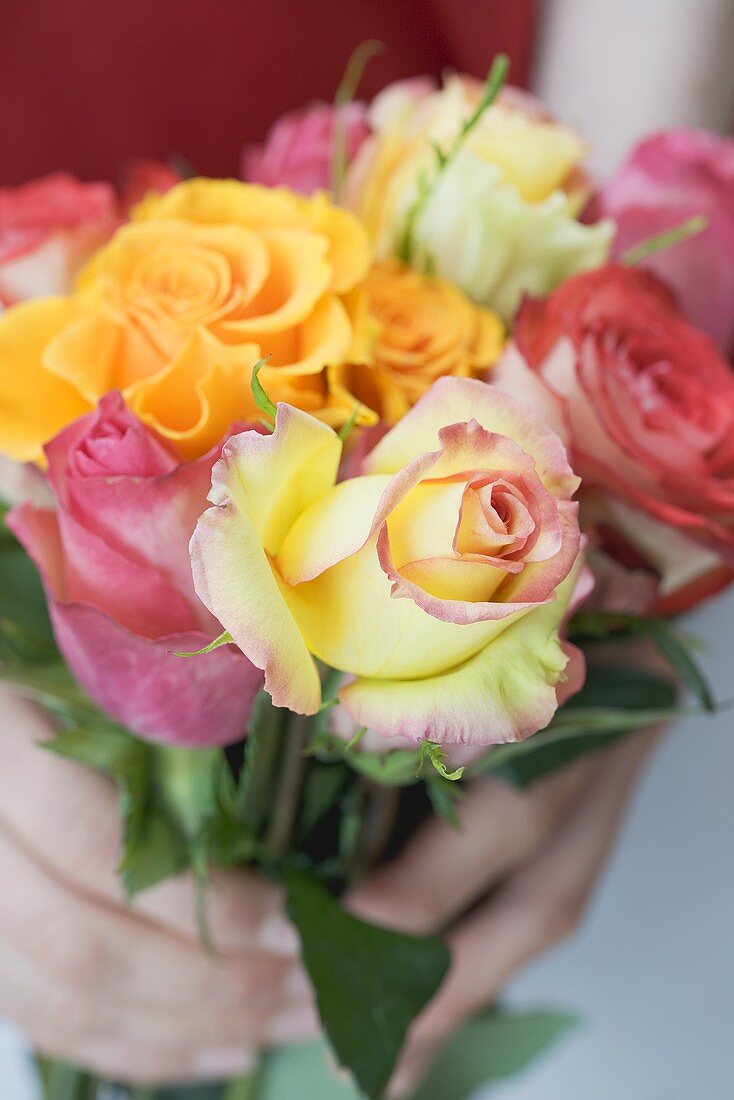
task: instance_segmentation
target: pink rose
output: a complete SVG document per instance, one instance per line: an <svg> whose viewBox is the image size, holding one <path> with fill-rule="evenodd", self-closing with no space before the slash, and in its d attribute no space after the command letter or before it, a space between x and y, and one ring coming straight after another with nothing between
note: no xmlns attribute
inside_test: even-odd
<svg viewBox="0 0 734 1100"><path fill-rule="evenodd" d="M319 189L328 190L332 187L331 173L336 119L340 118L345 127L347 164L352 159L369 133L366 105L353 101L336 110L332 105L317 103L301 111L294 111L280 117L270 130L263 145L248 145L243 151L241 163L241 179L266 186L285 186L293 190L307 194Z"/></svg>
<svg viewBox="0 0 734 1100"><path fill-rule="evenodd" d="M681 318L668 290L650 273L614 264L567 281L545 301L526 301L518 317L514 341L491 374L495 385L533 404L568 443L573 465L583 479L583 528L612 533L629 552L614 554L627 567L651 566L660 577L661 610L681 610L731 580L734 568L734 376L712 341Z"/></svg>
<svg viewBox="0 0 734 1100"><path fill-rule="evenodd" d="M192 661L174 656L174 652L199 650L222 632L220 626L195 595L187 547L198 517L205 508L211 473L220 448L188 465L180 463L127 409L118 392L103 397L98 409L67 427L47 445L48 480L56 501L55 511L25 503L10 514L9 524L42 573L58 645L76 678L102 709L141 736L160 742L195 746L231 743L243 735L261 675L236 649L226 646Z"/></svg>
<svg viewBox="0 0 734 1100"><path fill-rule="evenodd" d="M67 293L71 288L73 277L92 252L109 238L118 224L117 200L113 188L107 183L84 183L65 173L59 172L21 186L0 188L0 305L46 295Z"/></svg>
<svg viewBox="0 0 734 1100"><path fill-rule="evenodd" d="M704 330L728 353L732 351L734 334L734 140L709 133L680 129L658 134L640 143L601 196L602 211L618 223L615 253L619 256L642 240L699 214L707 216L708 228L696 236L664 250L644 261L645 266L659 275L676 291L681 306L691 321Z"/></svg>

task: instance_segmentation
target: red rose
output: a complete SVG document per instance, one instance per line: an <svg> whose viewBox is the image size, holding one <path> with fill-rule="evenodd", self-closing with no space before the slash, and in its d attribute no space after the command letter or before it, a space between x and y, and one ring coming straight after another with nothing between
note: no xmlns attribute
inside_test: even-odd
<svg viewBox="0 0 734 1100"><path fill-rule="evenodd" d="M518 318L514 343L492 376L499 386L537 405L569 442L574 467L582 477L587 497L594 493L594 514L597 519L601 495L606 525L618 532L661 576L660 593L670 608L681 606L730 580L734 563L734 377L712 340L683 320L669 291L651 274L612 263L602 269L571 279L544 301L527 301Z"/></svg>
<svg viewBox="0 0 734 1100"><path fill-rule="evenodd" d="M224 646L194 661L175 657L175 652L201 649L222 632L219 625L195 595L187 546L199 515L205 510L213 465L220 450L183 465L126 408L119 393L109 393L96 410L66 428L47 445L48 480L56 502L56 510L25 504L11 512L8 523L42 572L57 642L72 672L99 706L133 731L154 741L193 746L231 743L243 735L261 675L234 647Z"/></svg>

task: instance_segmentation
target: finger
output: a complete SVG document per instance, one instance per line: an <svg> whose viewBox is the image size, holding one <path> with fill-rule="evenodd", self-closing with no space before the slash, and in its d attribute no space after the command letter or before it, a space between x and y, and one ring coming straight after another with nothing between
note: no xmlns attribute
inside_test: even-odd
<svg viewBox="0 0 734 1100"><path fill-rule="evenodd" d="M469 1017L494 1000L509 977L536 955L562 939L573 930L581 916L590 891L607 856L638 771L657 734L647 732L633 736L598 759L596 772L582 798L558 829L552 840L500 888L496 895L464 920L449 937L453 963L445 984L412 1029L399 1072L393 1085L395 1097L403 1094L438 1043Z"/></svg>
<svg viewBox="0 0 734 1100"><path fill-rule="evenodd" d="M0 740L0 807L11 830L63 881L109 903L122 905L125 899L116 869L120 859L120 818L117 794L113 785L100 774L42 749L39 745L53 734L53 727L38 707L6 692L2 697L6 732ZM245 872L213 872L207 894L207 917L214 945L219 952L230 955L256 949L295 958L299 951L297 935L283 914L282 895L277 887L258 875ZM195 884L191 875L180 875L158 885L135 898L133 909L154 923L194 941L199 938Z"/></svg>
<svg viewBox="0 0 734 1100"><path fill-rule="evenodd" d="M482 779L474 782L458 805L459 829L437 818L432 819L412 838L398 857L376 872L356 889L349 902L350 908L365 919L415 933L433 931L460 913L517 865L528 859L542 844L548 832L578 794L590 769L590 762L584 761L534 785L530 790L522 792L496 779Z"/></svg>
<svg viewBox="0 0 734 1100"><path fill-rule="evenodd" d="M0 881L13 884L0 907L0 1012L17 1022L43 1050L56 1045L68 1055L83 1055L84 1043L177 1047L191 1044L193 1049L237 1050L278 1040L277 1029L290 1019L291 1031L296 1011L306 1016L313 1009L303 984L294 980L298 969L288 961L259 956L225 959L150 926L125 912L102 906L68 890L27 855L0 830Z"/></svg>

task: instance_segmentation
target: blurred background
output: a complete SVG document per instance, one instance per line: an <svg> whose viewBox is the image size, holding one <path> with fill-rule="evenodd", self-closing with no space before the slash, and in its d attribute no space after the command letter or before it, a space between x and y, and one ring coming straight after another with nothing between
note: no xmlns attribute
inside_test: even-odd
<svg viewBox="0 0 734 1100"><path fill-rule="evenodd" d="M276 116L311 99L331 99L347 58L357 43L373 37L388 49L371 63L361 91L369 97L391 79L452 68L483 76L498 49L511 55L513 82L528 86L590 142L592 166L600 176L609 174L638 137L665 126L696 125L729 134L734 120L734 3L730 0L404 0L319 0L319 4L284 0L154 0L3 0L0 4L0 184L18 183L62 167L88 179L116 179L124 163L138 157L181 157L204 175L236 174L242 144L261 139ZM734 830L732 713L725 711L710 719L693 718L679 723L662 744L637 794L622 839L580 935L524 972L508 993L518 1006L554 1005L580 1013L577 1031L524 1077L492 1092L492 1100L688 1100L693 1093L723 1099L731 1062L731 1027L734 1020L734 955L730 946L734 909L731 840ZM710 643L704 661L719 699L731 695L731 624L734 619L734 592L690 617L689 628ZM21 1039L0 1025L0 1096L9 1100L34 1100L33 1086Z"/></svg>

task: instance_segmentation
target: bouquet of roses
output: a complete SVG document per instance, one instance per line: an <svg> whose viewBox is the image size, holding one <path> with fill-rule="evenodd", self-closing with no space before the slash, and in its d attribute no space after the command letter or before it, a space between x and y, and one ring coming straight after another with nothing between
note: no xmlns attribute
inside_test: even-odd
<svg viewBox="0 0 734 1100"><path fill-rule="evenodd" d="M7 524L0 545L0 675L18 691L42 703L56 718L57 734L46 748L103 772L119 786L125 850L119 872L130 896L188 868L197 876L201 935L207 940L207 880L214 868L250 865L281 882L333 1060L350 1072L339 1079L318 1043L264 1058L251 1077L195 1093L214 1097L384 1097L410 1025L440 987L451 960L440 938L402 934L352 916L342 895L433 812L456 824L463 791L480 774L523 787L624 735L672 717L683 689L705 710L715 705L686 638L670 619L734 577L734 380L723 354L732 338L732 148L716 138L682 132L650 140L600 195L583 167L584 144L529 96L505 85L506 61L498 57L485 84L459 76L391 85L368 108L353 99L353 64L333 107L318 105L278 121L264 146L245 150L242 181L195 178L144 165L122 201L108 187L57 176L0 195L0 450L6 456ZM511 1017L493 1011L476 1019L441 1051L420 1099L460 1097L493 1073ZM44 1061L47 1095L73 1078L88 1098L101 1082ZM659 650L664 671L650 671L628 655L632 641ZM561 1026L551 1018L540 1041L536 1018L528 1054Z"/></svg>

